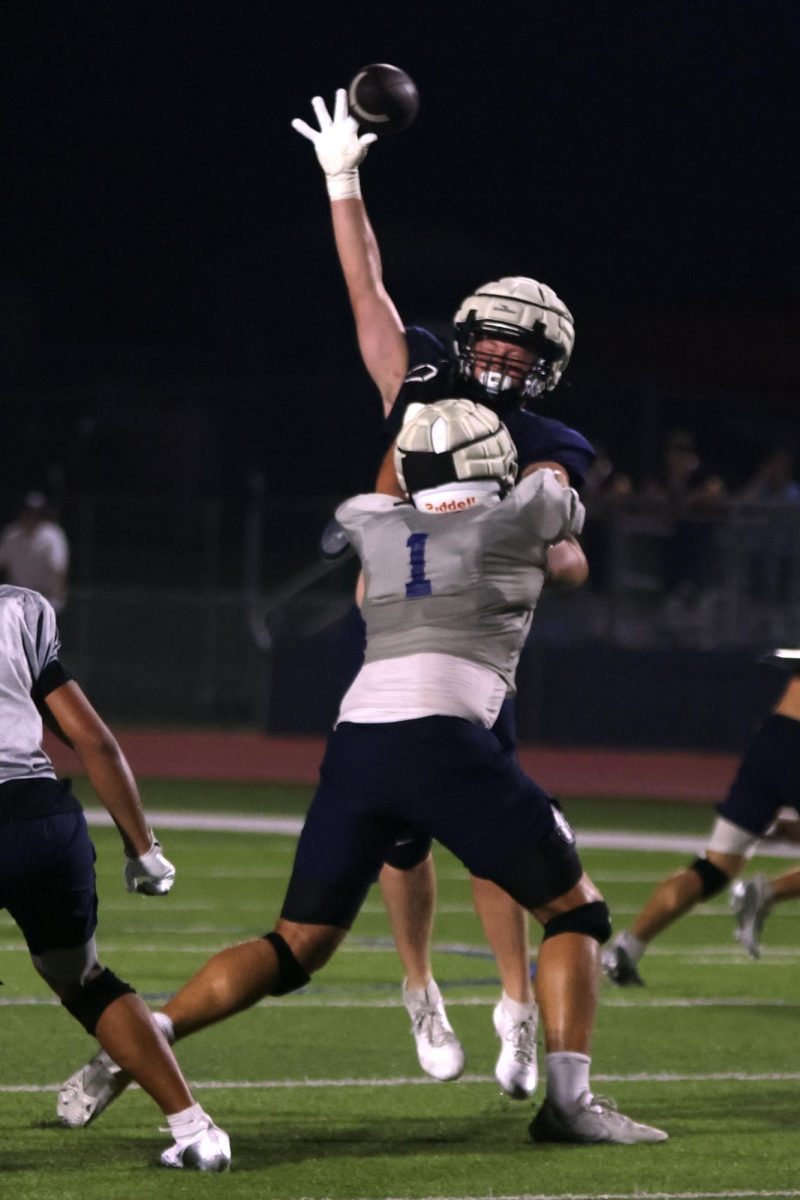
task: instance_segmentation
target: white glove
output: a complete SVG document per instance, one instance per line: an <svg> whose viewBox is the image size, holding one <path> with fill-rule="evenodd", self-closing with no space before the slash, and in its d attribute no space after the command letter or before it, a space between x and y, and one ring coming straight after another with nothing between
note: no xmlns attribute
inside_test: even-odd
<svg viewBox="0 0 800 1200"><path fill-rule="evenodd" d="M312 142L320 165L325 173L328 193L332 200L360 198L361 194L358 167L365 157L369 145L376 140L377 135L373 133L359 135L357 123L348 113L347 96L345 89L337 89L332 118L321 96L314 97L311 102L319 124L319 130L315 129L302 119L295 119L290 123L296 131Z"/></svg>
<svg viewBox="0 0 800 1200"><path fill-rule="evenodd" d="M148 895L163 895L169 892L173 885L176 874L175 866L161 853L161 844L153 837L152 843L148 851L140 857L125 859L124 875L127 891Z"/></svg>

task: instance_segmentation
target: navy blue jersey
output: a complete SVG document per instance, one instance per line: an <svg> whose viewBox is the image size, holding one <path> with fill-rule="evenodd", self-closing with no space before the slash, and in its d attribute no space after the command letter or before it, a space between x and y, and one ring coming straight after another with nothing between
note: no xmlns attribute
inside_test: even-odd
<svg viewBox="0 0 800 1200"><path fill-rule="evenodd" d="M517 407L502 409L500 414L516 446L520 475L531 463L545 461L557 462L568 471L572 487L580 488L596 455L593 447L583 435L560 422ZM409 347L409 372L384 426L383 454L396 439L407 406L412 403L428 403L465 394L465 383L458 376L456 363L446 356L446 350L441 341L427 331L418 327L411 327L406 331ZM426 350L439 347L439 357L421 361L419 357ZM487 399L476 394L467 397L486 404Z"/></svg>

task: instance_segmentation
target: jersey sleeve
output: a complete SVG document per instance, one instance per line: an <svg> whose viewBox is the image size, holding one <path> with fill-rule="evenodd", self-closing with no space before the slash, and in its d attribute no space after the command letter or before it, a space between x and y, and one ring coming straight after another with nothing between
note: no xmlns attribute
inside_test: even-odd
<svg viewBox="0 0 800 1200"><path fill-rule="evenodd" d="M444 398L448 390L447 386L450 376L450 361L445 359L441 359L421 363L411 368L407 375L390 412L385 421L382 436L384 453L395 440L402 425L407 408L412 403L426 404Z"/></svg>
<svg viewBox="0 0 800 1200"><path fill-rule="evenodd" d="M544 469L525 476L503 503L513 503L523 518L523 523L547 544L563 539L569 534L579 534L582 528L585 511L574 487L562 487L551 470Z"/></svg>
<svg viewBox="0 0 800 1200"><path fill-rule="evenodd" d="M376 514L383 513L395 507L398 501L393 497L377 493L369 493L355 496L343 502L336 510L335 516L345 532L350 543L360 556L363 543L363 530Z"/></svg>
<svg viewBox="0 0 800 1200"><path fill-rule="evenodd" d="M556 461L569 472L571 486L578 488L582 486L589 468L595 460L596 454L593 446L582 434L558 421L522 411L518 411L508 415L505 422L517 448L520 473L536 461Z"/></svg>
<svg viewBox="0 0 800 1200"><path fill-rule="evenodd" d="M32 693L37 702L71 678L59 660L60 644L56 617L53 607L40 593L24 590L23 595L23 623L21 632L25 654L31 670Z"/></svg>
<svg viewBox="0 0 800 1200"><path fill-rule="evenodd" d="M439 337L423 327L415 326L408 326L405 330L409 358L408 362L410 371L421 364L435 362L447 357L447 347Z"/></svg>

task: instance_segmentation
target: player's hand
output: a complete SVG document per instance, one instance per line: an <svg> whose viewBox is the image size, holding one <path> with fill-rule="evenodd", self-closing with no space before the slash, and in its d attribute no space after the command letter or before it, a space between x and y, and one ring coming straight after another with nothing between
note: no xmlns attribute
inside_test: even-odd
<svg viewBox="0 0 800 1200"><path fill-rule="evenodd" d="M153 837L151 846L145 854L138 857L126 857L124 875L127 891L148 895L163 895L169 892L175 880L176 870L173 864L161 853L161 843Z"/></svg>
<svg viewBox="0 0 800 1200"><path fill-rule="evenodd" d="M376 133L359 134L356 121L348 113L346 89L338 89L335 98L333 114L330 114L323 99L319 96L314 97L311 102L320 128L316 129L300 118L291 121L293 129L313 143L317 158L326 176L330 193L332 181L357 179L357 168L364 158L370 144L376 140ZM332 192L332 198L346 198L346 195L334 196Z"/></svg>

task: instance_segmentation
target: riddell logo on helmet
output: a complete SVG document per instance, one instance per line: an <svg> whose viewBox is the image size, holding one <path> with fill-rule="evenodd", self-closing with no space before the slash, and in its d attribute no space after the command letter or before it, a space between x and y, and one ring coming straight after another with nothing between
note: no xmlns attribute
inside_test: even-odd
<svg viewBox="0 0 800 1200"><path fill-rule="evenodd" d="M424 502L423 511L434 512L438 513L462 510L473 506L476 502L476 496L467 496L462 498L446 500L436 504L429 501Z"/></svg>

